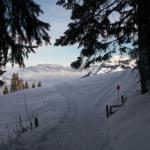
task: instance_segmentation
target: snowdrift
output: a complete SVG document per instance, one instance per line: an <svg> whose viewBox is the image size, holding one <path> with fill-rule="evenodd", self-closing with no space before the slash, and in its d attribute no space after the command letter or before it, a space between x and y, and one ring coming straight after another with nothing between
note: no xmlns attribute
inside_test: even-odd
<svg viewBox="0 0 150 150"><path fill-rule="evenodd" d="M37 128L30 132L25 133L22 138L17 140L11 147L11 150L23 149L30 150L32 146L32 150L46 150L50 149L55 150L128 150L149 150L150 146L149 141L150 135L149 131L150 127L149 111L150 105L150 93L142 96L139 92L139 86L137 82L137 78L138 74L136 70L129 70L131 69L123 71L96 75L86 78L80 78L69 81L64 81L63 83L51 86L51 87L28 90L25 91L28 99L28 105L31 111L39 117L40 127ZM6 96L1 96L0 105L1 106L0 113L0 117L1 123L6 123L11 121L20 113L26 117L23 112L24 110L24 101L22 95L22 90ZM117 112L110 116L110 118L106 118L105 106L108 105L118 104L116 87L120 84L120 95L125 95L128 99L124 106L120 108ZM5 128L0 127L2 133Z"/></svg>

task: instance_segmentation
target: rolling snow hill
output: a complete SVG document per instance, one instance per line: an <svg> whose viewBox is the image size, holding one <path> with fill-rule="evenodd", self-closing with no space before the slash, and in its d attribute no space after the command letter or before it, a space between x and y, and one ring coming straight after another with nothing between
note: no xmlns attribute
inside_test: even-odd
<svg viewBox="0 0 150 150"><path fill-rule="evenodd" d="M96 74L88 78L81 78L83 79L76 78L70 81L65 81L61 83L50 87L25 90L25 92L29 109L32 115L38 116L40 127L37 128L30 132L25 133L22 138L16 140L11 146L10 150L33 150L60 150L58 149L65 150L150 150L150 145L149 143L150 135L149 131L150 127L149 114L150 102L150 93L143 96L138 93L139 87L137 83L137 71L129 69L124 71L108 73L97 75ZM0 121L1 119L0 129L1 135L8 135L8 130L7 125L9 125L9 130L14 128L14 123L20 114L24 118L23 125L26 126L26 117L23 91L19 91L8 95L1 96L0 105ZM129 98L123 107L109 118L106 118L105 111L105 106L107 105L118 104L116 86L120 84L120 95L123 94Z"/></svg>

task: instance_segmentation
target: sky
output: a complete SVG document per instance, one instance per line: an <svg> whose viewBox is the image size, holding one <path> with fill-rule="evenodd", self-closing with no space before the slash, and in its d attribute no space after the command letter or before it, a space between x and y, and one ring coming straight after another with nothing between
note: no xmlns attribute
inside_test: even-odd
<svg viewBox="0 0 150 150"><path fill-rule="evenodd" d="M29 58L27 59L25 59L25 65L28 66L34 66L40 64L58 64L66 66L69 66L71 62L76 60L76 59L79 55L80 50L76 47L78 46L66 46L68 47L54 46L53 44L56 38L59 38L64 32L67 28L67 25L70 21L70 12L65 10L65 9L60 6L56 5L57 0L35 0L36 3L40 4L42 9L45 12L40 17L41 20L46 22L50 23L51 26L50 31L49 33L51 37L51 41L52 45L45 46L45 45L42 46L35 50L37 52L35 53L29 54Z"/></svg>

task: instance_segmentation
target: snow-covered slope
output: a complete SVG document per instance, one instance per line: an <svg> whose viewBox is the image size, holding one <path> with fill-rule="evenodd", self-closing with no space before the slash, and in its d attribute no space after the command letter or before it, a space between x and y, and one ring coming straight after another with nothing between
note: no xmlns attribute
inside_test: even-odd
<svg viewBox="0 0 150 150"><path fill-rule="evenodd" d="M108 118L109 134L109 141L110 139L109 145L115 150L150 150L150 141L149 143L150 135L150 110L149 112L150 105L150 93L143 95L134 95L128 98L128 102L126 103L124 107L123 107L115 114L109 119Z"/></svg>
<svg viewBox="0 0 150 150"><path fill-rule="evenodd" d="M40 127L30 132L25 133L21 139L12 145L11 150L30 150L32 146L32 150L46 150L50 149L55 150L128 150L149 150L150 148L149 140L150 136L149 132L150 126L149 116L150 100L150 95L149 93L143 96L138 93L139 88L136 81L137 71L125 70L125 71L96 75L88 78L78 79L51 86L47 88L43 88L26 90L25 93L27 97L27 101L30 111L39 118ZM22 90L9 95L1 96L0 106L2 106L0 110L1 129L1 133L5 131L7 135L7 131L6 126L1 126L13 121L20 113L23 118L26 117L25 113L23 94ZM120 94L123 94L129 98L123 107L109 118L107 120L105 113L105 105L118 104L116 86L120 84ZM26 125L26 120L23 124ZM9 127L11 128L11 123Z"/></svg>

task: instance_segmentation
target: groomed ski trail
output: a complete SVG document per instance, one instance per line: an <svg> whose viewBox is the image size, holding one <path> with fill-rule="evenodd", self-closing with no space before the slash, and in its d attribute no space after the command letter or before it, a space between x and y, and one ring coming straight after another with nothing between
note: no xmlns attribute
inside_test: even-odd
<svg viewBox="0 0 150 150"><path fill-rule="evenodd" d="M103 149L107 144L103 134L102 129L104 129L103 125L103 121L100 117L99 113L93 111L92 107L95 107L90 103L91 99L89 100L88 101L88 97L81 92L83 91L79 91L77 86L71 85L67 83L65 83L55 87L57 91L66 101L67 109L66 114L62 121L61 122L57 127L50 130L42 135L41 136L34 147L32 144L32 150L103 150Z"/></svg>

